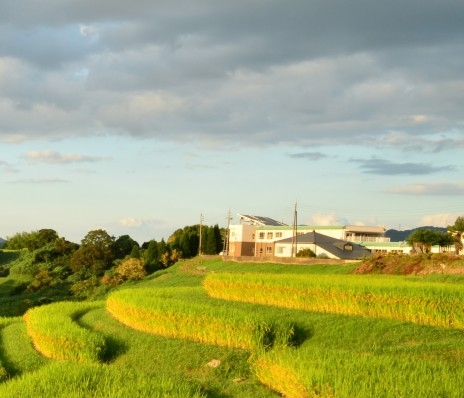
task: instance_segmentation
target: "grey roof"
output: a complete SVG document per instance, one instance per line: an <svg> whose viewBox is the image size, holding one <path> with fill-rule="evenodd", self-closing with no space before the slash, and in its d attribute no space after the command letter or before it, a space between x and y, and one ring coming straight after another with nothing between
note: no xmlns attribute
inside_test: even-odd
<svg viewBox="0 0 464 398"><path fill-rule="evenodd" d="M270 226L286 226L286 224L273 219L268 217L257 216L253 215L246 215L238 214L239 217L241 222L244 221L254 225L265 226L265 225Z"/></svg>
<svg viewBox="0 0 464 398"><path fill-rule="evenodd" d="M297 235L296 244L314 244L337 257L341 259L360 259L371 254L369 250L361 246L349 241L337 239L329 236L318 233L313 231L305 234ZM275 244L281 243L286 244L291 244L294 238L290 237L290 238L283 239L275 242ZM346 250L347 245L351 246L351 250Z"/></svg>

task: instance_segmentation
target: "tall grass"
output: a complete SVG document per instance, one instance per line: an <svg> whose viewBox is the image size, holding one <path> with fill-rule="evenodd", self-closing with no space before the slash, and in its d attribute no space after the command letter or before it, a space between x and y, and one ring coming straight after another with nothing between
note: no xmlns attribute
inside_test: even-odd
<svg viewBox="0 0 464 398"><path fill-rule="evenodd" d="M199 387L178 378L167 378L163 376L152 376L148 377L142 372L137 372L127 369L98 364L76 364L69 362L55 362L36 371L25 375L0 385L0 397L11 398L86 398L90 397L121 398L205 398L206 396L200 391Z"/></svg>
<svg viewBox="0 0 464 398"><path fill-rule="evenodd" d="M186 339L199 342L246 349L263 349L275 346L285 346L291 344L294 333L294 327L290 322L276 321L258 314L252 314L235 308L226 302L219 305L206 302L197 302L186 299L179 299L176 295L183 292L184 297L196 288L173 288L159 289L147 288L145 289L128 289L115 292L108 297L106 304L108 311L117 319L124 324L137 330L169 337Z"/></svg>
<svg viewBox="0 0 464 398"><path fill-rule="evenodd" d="M3 363L1 355L0 357L0 382L1 382L6 379L9 375ZM2 329L12 323L13 319L11 318L0 317L0 338L2 334ZM2 342L0 340L0 347Z"/></svg>
<svg viewBox="0 0 464 398"><path fill-rule="evenodd" d="M424 324L452 328L464 328L464 290L460 286L443 283L414 282L399 278L350 275L298 275L246 274L216 273L207 275L202 284L210 296L228 300L241 301L313 311L340 314L367 316L377 318L387 318Z"/></svg>
<svg viewBox="0 0 464 398"><path fill-rule="evenodd" d="M456 357L454 362L441 360L423 358L417 361L417 356L405 353L392 355L387 353L357 352L347 350L335 350L313 345L307 345L299 349L274 350L263 354L257 359L253 366L256 374L262 383L281 393L285 397L297 398L318 397L357 398L408 397L420 398L439 397L455 398L462 397L462 380L464 380L464 367L460 365L460 358Z"/></svg>
<svg viewBox="0 0 464 398"><path fill-rule="evenodd" d="M31 338L36 349L47 357L55 359L63 359L72 360L78 362L97 362L102 359L105 351L105 340L99 333L80 327L75 321L81 316L91 309L100 307L102 302L61 302L39 307L35 307L27 311L23 317L27 326L27 332Z"/></svg>

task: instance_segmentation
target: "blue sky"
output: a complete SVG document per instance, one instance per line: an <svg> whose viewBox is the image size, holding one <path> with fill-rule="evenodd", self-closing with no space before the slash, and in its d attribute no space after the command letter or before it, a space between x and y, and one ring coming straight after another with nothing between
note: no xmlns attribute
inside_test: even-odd
<svg viewBox="0 0 464 398"><path fill-rule="evenodd" d="M203 213L205 224L225 226L229 209L236 222L236 213L261 215L292 223L294 203L298 202L298 221L305 224L362 224L404 229L425 225L445 226L464 214L464 115L461 108L464 103L464 2L438 0L373 2L367 0L341 1L288 0L182 1L57 1L3 1L0 16L0 237L6 237L22 231L52 228L69 240L78 242L92 229L103 228L116 237L128 234L139 242L168 237L177 228L198 223Z"/></svg>

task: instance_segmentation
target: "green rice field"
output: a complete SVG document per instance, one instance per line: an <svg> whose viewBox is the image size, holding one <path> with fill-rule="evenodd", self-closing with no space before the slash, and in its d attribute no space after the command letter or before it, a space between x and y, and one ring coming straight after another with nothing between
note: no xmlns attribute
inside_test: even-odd
<svg viewBox="0 0 464 398"><path fill-rule="evenodd" d="M122 285L101 301L61 302L31 308L21 317L0 317L0 397L201 397L205 398L324 397L462 397L462 381L464 377L464 287L459 277L362 275L352 274L355 265L290 265L223 262L220 258L179 261L175 266L151 275L141 282Z"/></svg>

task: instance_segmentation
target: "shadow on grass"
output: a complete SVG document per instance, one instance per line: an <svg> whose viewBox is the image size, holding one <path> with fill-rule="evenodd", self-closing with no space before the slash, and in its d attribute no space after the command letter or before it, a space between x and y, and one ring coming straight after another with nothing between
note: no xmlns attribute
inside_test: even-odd
<svg viewBox="0 0 464 398"><path fill-rule="evenodd" d="M304 328L301 327L295 324L294 329L294 333L293 337L291 341L291 345L294 347L298 347L304 343L304 342L312 337L314 332L312 329Z"/></svg>
<svg viewBox="0 0 464 398"><path fill-rule="evenodd" d="M112 362L117 358L127 352L129 345L122 340L96 330L87 323L82 320L82 317L93 309L88 309L77 314L77 316L72 320L81 327L85 329L93 331L99 333L104 337L105 341L105 350L100 359L103 362L108 364Z"/></svg>
<svg viewBox="0 0 464 398"><path fill-rule="evenodd" d="M101 357L103 362L109 364L114 361L120 356L126 353L129 347L125 342L119 339L114 338L110 336L105 336L106 346L105 354Z"/></svg>

